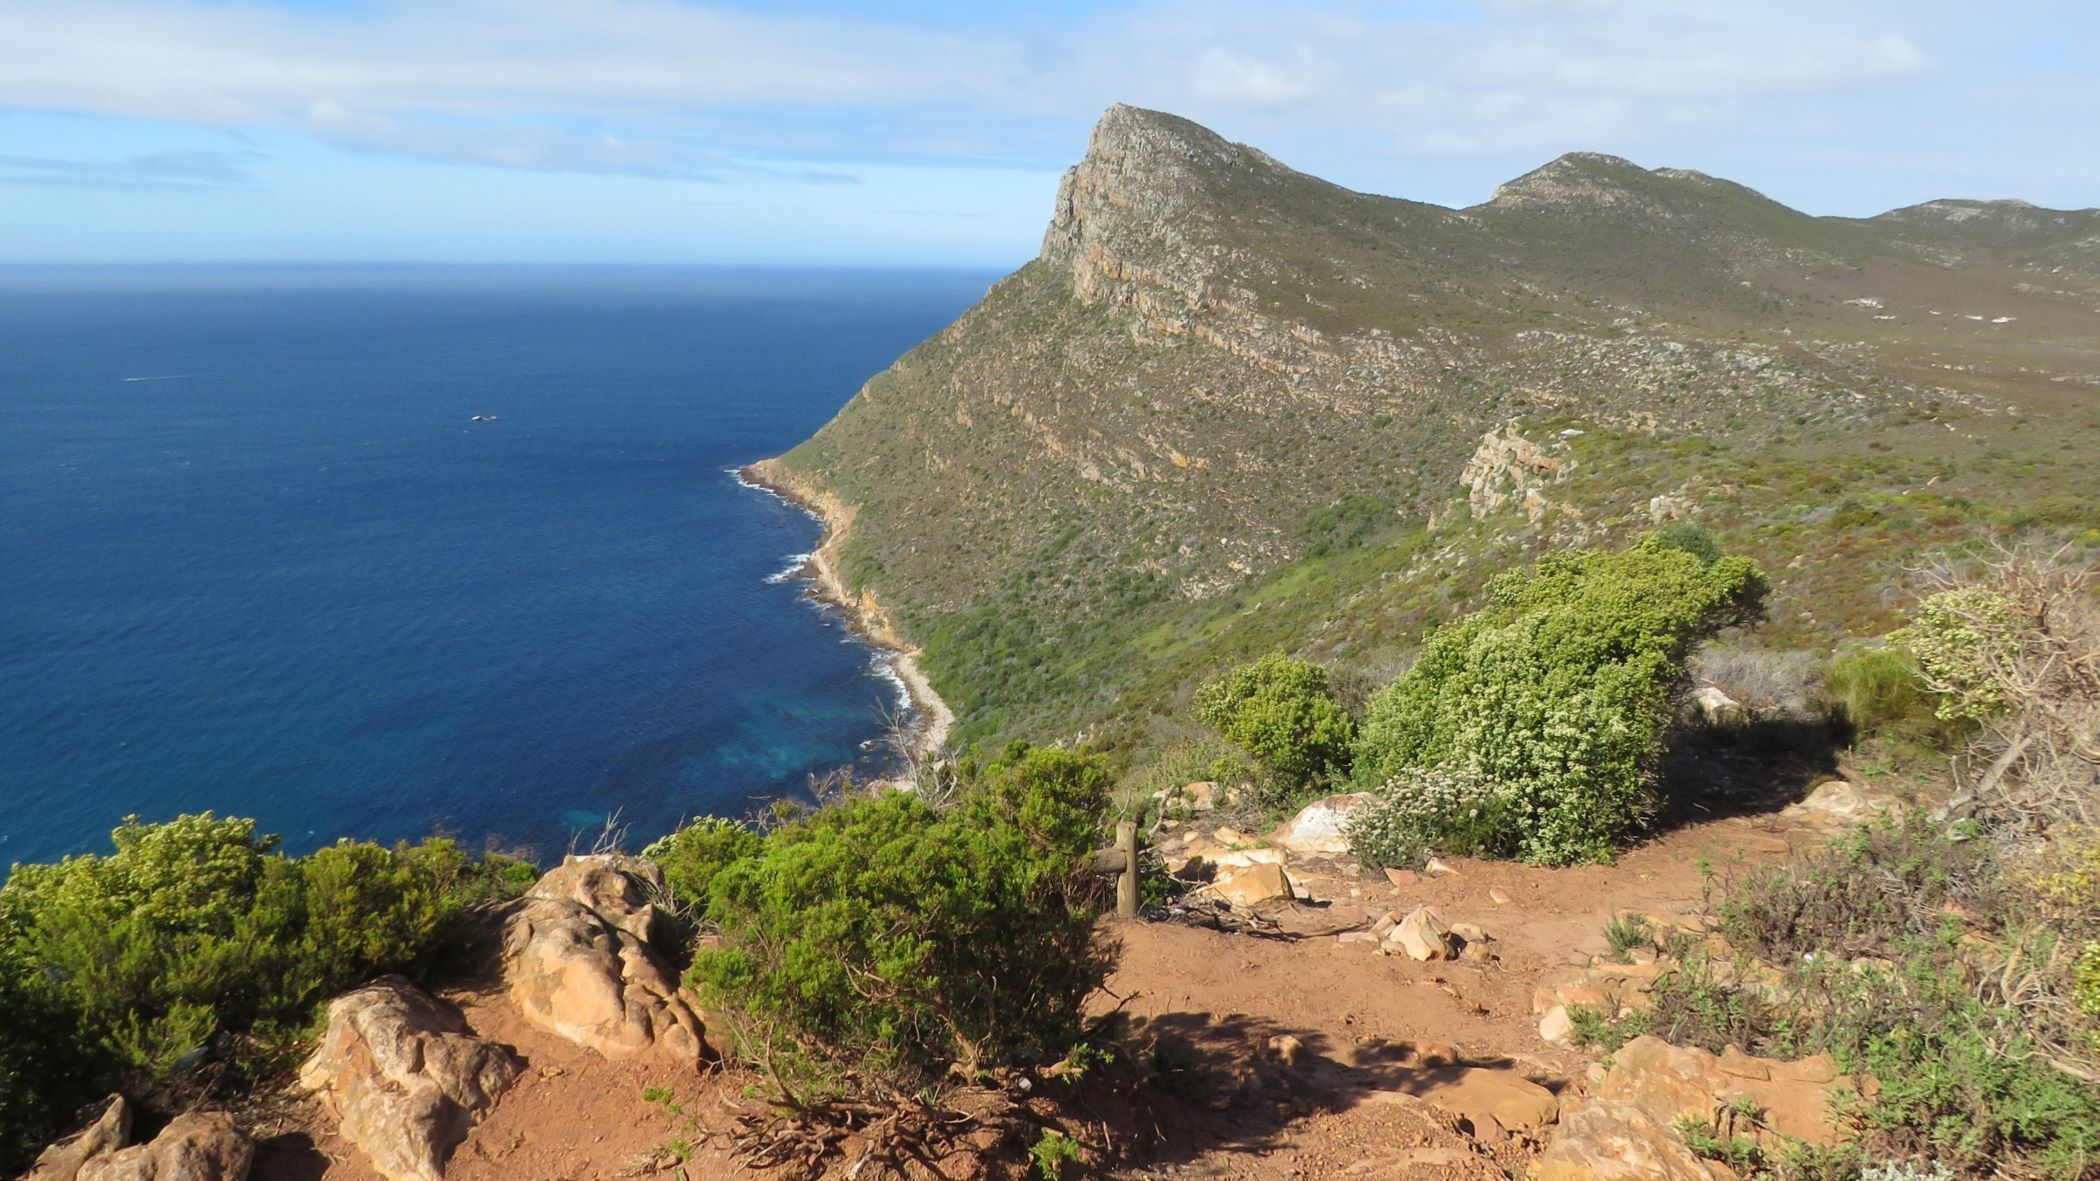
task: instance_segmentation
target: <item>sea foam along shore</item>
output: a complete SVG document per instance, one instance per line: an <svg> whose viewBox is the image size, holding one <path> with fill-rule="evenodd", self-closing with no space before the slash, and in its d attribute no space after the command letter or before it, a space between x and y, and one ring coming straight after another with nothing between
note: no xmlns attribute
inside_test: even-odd
<svg viewBox="0 0 2100 1181"><path fill-rule="evenodd" d="M944 746L955 722L953 712L933 688L916 659L918 651L900 638L871 591L851 592L838 572L838 553L858 511L831 494L813 486L786 470L777 460L766 459L731 472L741 484L771 494L811 514L824 526L824 535L816 550L805 556L797 572L810 581L818 597L839 607L858 634L887 654L883 663L902 686L916 716L911 736L914 751L922 756L935 753Z"/></svg>

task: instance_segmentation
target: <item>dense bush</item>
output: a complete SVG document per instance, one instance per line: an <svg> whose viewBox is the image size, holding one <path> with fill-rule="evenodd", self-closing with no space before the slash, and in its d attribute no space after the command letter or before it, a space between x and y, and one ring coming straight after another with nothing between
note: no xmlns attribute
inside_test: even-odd
<svg viewBox="0 0 2100 1181"><path fill-rule="evenodd" d="M1001 1065L1057 1060L1081 1034L1081 1003L1106 976L1108 960L1095 941L1096 889L1078 868L1099 841L1109 782L1097 760L1065 751L1020 748L991 765L966 769L955 804L938 811L909 791L849 797L771 832L754 853L712 868L707 913L714 935L696 954L688 978L747 1058L766 1066L788 1103L804 1102L856 1086L916 1088Z"/></svg>
<svg viewBox="0 0 2100 1181"><path fill-rule="evenodd" d="M1195 698L1198 717L1245 749L1288 796L1347 772L1356 730L1330 691L1327 670L1312 662L1271 654L1235 669L1223 677L1199 687Z"/></svg>
<svg viewBox="0 0 2100 1181"><path fill-rule="evenodd" d="M727 865L758 854L764 844L760 836L744 824L722 818L704 817L643 849L643 854L660 868L676 905L696 917L704 915L715 876Z"/></svg>
<svg viewBox="0 0 2100 1181"><path fill-rule="evenodd" d="M495 857L476 863L446 839L388 848L346 841L296 860L276 853L276 838L256 834L254 822L204 814L153 825L130 818L112 833L113 854L70 857L56 864L17 865L0 891L0 1151L21 1153L47 1137L72 1106L121 1080L149 1081L187 1064L229 1052L228 1035L253 1034L267 1041L294 1035L310 1022L317 1002L383 972L422 970L455 939L460 911L477 900L514 893L534 876L530 865ZM36 1078L27 1095L21 1090L25 1069Z"/></svg>
<svg viewBox="0 0 2100 1181"><path fill-rule="evenodd" d="M1368 867L1418 867L1435 851L1471 855L1502 853L1507 829L1503 814L1504 804L1495 785L1461 768L1433 768L1399 775L1371 791L1371 798L1350 813L1344 829L1353 855Z"/></svg>
<svg viewBox="0 0 2100 1181"><path fill-rule="evenodd" d="M1372 699L1355 761L1359 783L1377 786L1420 768L1455 768L1497 784L1499 831L1482 843L1490 850L1546 865L1607 858L1651 802L1654 774L1671 717L1670 702L1694 645L1722 628L1754 617L1766 586L1748 560L1723 557L1710 562L1651 536L1626 552L1570 551L1547 555L1532 573L1500 575L1488 585L1486 607L1433 633L1410 671Z"/></svg>

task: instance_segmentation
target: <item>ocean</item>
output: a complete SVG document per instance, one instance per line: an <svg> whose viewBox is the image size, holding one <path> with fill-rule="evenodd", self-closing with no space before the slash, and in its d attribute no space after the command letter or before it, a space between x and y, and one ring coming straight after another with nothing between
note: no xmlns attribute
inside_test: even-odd
<svg viewBox="0 0 2100 1181"><path fill-rule="evenodd" d="M0 271L0 864L107 849L107 831L129 813L153 820L197 810L253 817L297 852L347 836L389 841L441 833L552 859L616 822L636 845L698 814L742 815L842 765L876 770L869 747L900 694L875 653L783 573L820 535L811 517L735 479L735 466L782 452L821 426L864 380L967 308L995 278L989 274L691 269L283 267Z"/></svg>

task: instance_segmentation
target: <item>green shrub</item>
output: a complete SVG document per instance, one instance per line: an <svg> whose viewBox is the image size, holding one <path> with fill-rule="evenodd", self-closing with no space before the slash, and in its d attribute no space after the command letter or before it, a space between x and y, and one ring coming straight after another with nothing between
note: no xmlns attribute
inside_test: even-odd
<svg viewBox="0 0 2100 1181"><path fill-rule="evenodd" d="M1766 588L1761 574L1745 559L1724 557L1710 563L1651 537L1626 552L1566 551L1543 557L1533 573L1500 575L1489 584L1486 607L1430 635L1413 669L1372 699L1356 759L1358 782L1378 785L1414 768L1461 768L1497 784L1502 832L1495 843L1527 861L1550 865L1607 858L1647 810L1671 712L1670 696L1696 643L1722 628L1754 617Z"/></svg>
<svg viewBox="0 0 2100 1181"><path fill-rule="evenodd" d="M1199 688L1195 699L1198 716L1244 749L1290 793L1347 772L1355 734L1353 723L1333 698L1325 668L1311 662L1271 653Z"/></svg>
<svg viewBox="0 0 2100 1181"><path fill-rule="evenodd" d="M74 1106L123 1078L151 1082L201 1052L224 1053L224 1034L254 1034L269 1042L292 1036L309 1025L318 1002L385 972L423 970L463 933L457 918L469 904L518 893L525 863L493 856L476 863L446 839L390 848L345 841L295 860L276 852L277 838L257 834L253 821L204 813L151 825L130 817L112 833L113 853L14 867L0 894L0 1173L13 1169L16 1155L47 1139ZM27 1097L6 1083L27 1071L38 1080Z"/></svg>
<svg viewBox="0 0 2100 1181"><path fill-rule="evenodd" d="M697 917L705 914L714 878L729 864L758 855L764 843L760 836L742 823L722 818L704 817L649 845L641 854L660 867L675 904Z"/></svg>
<svg viewBox="0 0 2100 1181"><path fill-rule="evenodd" d="M1890 955L1903 941L1929 936L1938 929L1949 906L1992 910L1999 877L1990 843L1949 832L1916 812L1863 825L1832 842L1829 848L1795 865L1770 866L1734 881L1715 907L1723 935L1735 946L1777 963L1794 963L1804 956L1835 951L1843 956Z"/></svg>
<svg viewBox="0 0 2100 1181"><path fill-rule="evenodd" d="M1663 526L1652 535L1658 545L1690 554L1709 566L1719 560L1723 553L1717 537L1710 529L1688 521L1677 521Z"/></svg>
<svg viewBox="0 0 2100 1181"><path fill-rule="evenodd" d="M1065 1165L1078 1162L1080 1155L1079 1145L1075 1140L1055 1130L1045 1130L1031 1148L1030 1156L1040 1177L1047 1181L1058 1181L1064 1175Z"/></svg>
<svg viewBox="0 0 2100 1181"><path fill-rule="evenodd" d="M1082 1001L1105 979L1108 959L1095 942L1096 888L1078 869L1097 844L1108 779L1094 759L1066 752L1022 749L987 767L966 769L957 804L942 812L904 791L848 798L769 833L756 853L718 868L709 887L708 916L718 929L718 945L697 951L687 977L730 1033L739 1054L765 1065L789 1104L854 1087L855 1075L910 1089L1000 1064L1056 1062L1081 1035Z"/></svg>
<svg viewBox="0 0 2100 1181"><path fill-rule="evenodd" d="M1915 659L1903 648L1888 646L1850 649L1833 660L1826 676L1826 688L1831 698L1861 736L1891 736L1934 745L1945 744L1950 726L1936 715L1938 700L1919 677Z"/></svg>

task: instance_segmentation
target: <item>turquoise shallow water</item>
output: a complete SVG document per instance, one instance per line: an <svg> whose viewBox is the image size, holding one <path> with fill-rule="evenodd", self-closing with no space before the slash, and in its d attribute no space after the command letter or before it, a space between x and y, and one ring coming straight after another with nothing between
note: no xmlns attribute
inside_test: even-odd
<svg viewBox="0 0 2100 1181"><path fill-rule="evenodd" d="M738 484L728 469L783 450L819 427L862 382L980 296L991 275L683 270L289 268L0 273L0 863L92 849L126 812L158 818L200 808L253 816L301 849L347 834L386 840L443 831L554 855L614 812L642 838L701 812L735 814L804 785L810 773L861 759L895 690L841 621L774 576L816 541L817 526L799 511Z"/></svg>

